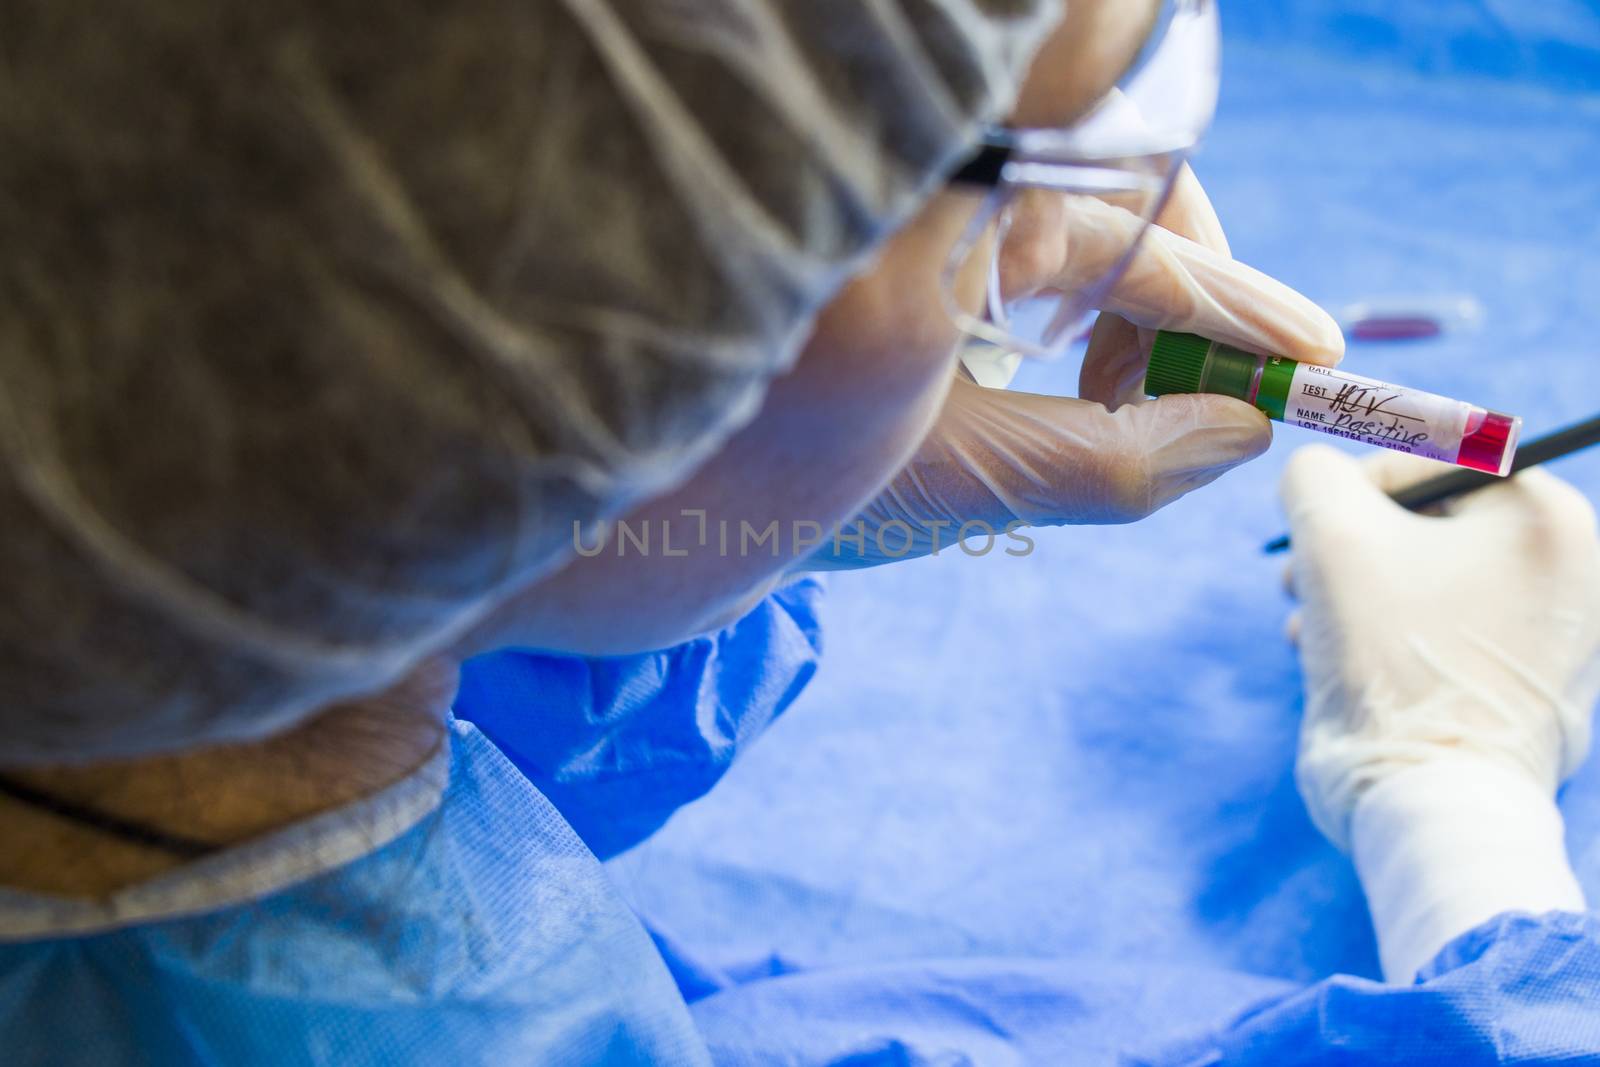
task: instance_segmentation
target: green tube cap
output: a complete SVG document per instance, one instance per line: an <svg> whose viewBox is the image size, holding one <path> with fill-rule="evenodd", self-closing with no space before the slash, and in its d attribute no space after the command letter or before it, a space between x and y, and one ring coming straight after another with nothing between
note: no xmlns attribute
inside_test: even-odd
<svg viewBox="0 0 1600 1067"><path fill-rule="evenodd" d="M1184 394L1200 392L1205 365L1214 343L1198 335L1161 331L1156 334L1149 362L1145 383L1145 394L1154 397L1169 394Z"/></svg>

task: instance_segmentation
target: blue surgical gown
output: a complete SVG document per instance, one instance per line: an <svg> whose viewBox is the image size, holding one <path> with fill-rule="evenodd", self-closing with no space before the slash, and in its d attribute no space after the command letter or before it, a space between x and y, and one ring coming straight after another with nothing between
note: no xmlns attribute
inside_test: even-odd
<svg viewBox="0 0 1600 1067"><path fill-rule="evenodd" d="M730 630L651 656L585 661L509 652L470 665L450 734L449 778L437 808L388 844L357 860L249 902L104 932L0 944L0 1064L411 1064L1028 1064L1561 1063L1600 1050L1600 924L1592 915L1502 916L1455 940L1409 989L1343 976L1306 986L1236 972L1150 965L1136 960L971 956L887 958L874 966L811 969L781 958L735 973L705 963L694 945L640 922L598 859L639 842L681 805L711 788L739 750L786 708L815 668L819 646L814 584L786 588ZM754 907L742 920L759 930L763 916Z"/></svg>

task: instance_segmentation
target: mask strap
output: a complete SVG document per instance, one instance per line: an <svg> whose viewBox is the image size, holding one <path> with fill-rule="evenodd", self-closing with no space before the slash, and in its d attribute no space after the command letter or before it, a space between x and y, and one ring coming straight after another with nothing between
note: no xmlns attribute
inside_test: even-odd
<svg viewBox="0 0 1600 1067"><path fill-rule="evenodd" d="M118 838L126 842L167 852L188 859L196 859L221 851L223 846L168 832L51 795L5 774L0 774L0 794L32 807Z"/></svg>

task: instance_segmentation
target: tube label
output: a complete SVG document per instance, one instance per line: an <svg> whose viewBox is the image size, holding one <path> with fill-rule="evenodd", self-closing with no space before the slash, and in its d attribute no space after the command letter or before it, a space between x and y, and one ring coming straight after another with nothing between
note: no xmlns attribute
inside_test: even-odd
<svg viewBox="0 0 1600 1067"><path fill-rule="evenodd" d="M1269 357L1265 364L1257 405L1269 415L1287 423L1362 442L1447 462L1456 461L1473 406L1456 400L1371 379L1337 369Z"/></svg>

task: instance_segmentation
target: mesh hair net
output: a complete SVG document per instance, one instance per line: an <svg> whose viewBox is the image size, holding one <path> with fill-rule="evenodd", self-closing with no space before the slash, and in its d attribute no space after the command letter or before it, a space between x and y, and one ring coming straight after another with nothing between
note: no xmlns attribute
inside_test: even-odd
<svg viewBox="0 0 1600 1067"><path fill-rule="evenodd" d="M565 559L575 531L676 483L755 411L769 380L788 367L815 311L1013 97L1029 56L1060 10L1056 0L426 0L89 5L23 0L0 9L0 660L0 762L101 758L269 733L333 698L379 686L460 630L507 590Z"/></svg>

